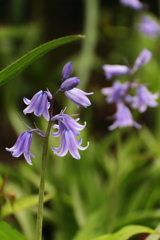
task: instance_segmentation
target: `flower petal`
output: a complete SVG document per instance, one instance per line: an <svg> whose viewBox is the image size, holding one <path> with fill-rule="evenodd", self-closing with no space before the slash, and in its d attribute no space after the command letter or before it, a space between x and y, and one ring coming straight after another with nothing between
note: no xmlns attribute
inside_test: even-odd
<svg viewBox="0 0 160 240"><path fill-rule="evenodd" d="M25 97L24 96L23 100L26 105L29 105L31 101Z"/></svg>
<svg viewBox="0 0 160 240"><path fill-rule="evenodd" d="M91 105L91 104L90 100L84 95L90 95L94 93L87 93L77 88L73 88L72 90L66 91L65 90L65 95L74 103L78 105L80 105L86 108L87 107Z"/></svg>
<svg viewBox="0 0 160 240"><path fill-rule="evenodd" d="M73 157L76 159L80 159L80 155L78 151L76 142L75 137L73 134L73 132L69 130L70 131L65 131L65 136L68 148L68 149Z"/></svg>
<svg viewBox="0 0 160 240"><path fill-rule="evenodd" d="M68 151L67 140L66 142L65 136L65 132L63 132L62 135L61 142L61 146L58 148L56 148L52 147L52 150L54 151L54 155L55 154L62 157L66 155ZM59 151L61 152L58 152Z"/></svg>
<svg viewBox="0 0 160 240"><path fill-rule="evenodd" d="M67 65L66 63L62 70L62 76L61 80L63 81L69 77L72 72L72 62L68 62Z"/></svg>
<svg viewBox="0 0 160 240"><path fill-rule="evenodd" d="M112 77L120 75L123 75L130 72L130 70L127 66L123 65L113 65L105 64L107 65L103 65L102 67L105 72L105 75L108 80L110 80Z"/></svg>

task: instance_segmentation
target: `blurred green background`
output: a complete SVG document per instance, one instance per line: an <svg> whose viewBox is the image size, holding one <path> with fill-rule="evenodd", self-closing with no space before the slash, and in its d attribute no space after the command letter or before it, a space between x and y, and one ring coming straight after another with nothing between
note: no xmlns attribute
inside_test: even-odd
<svg viewBox="0 0 160 240"><path fill-rule="evenodd" d="M63 94L58 95L55 102L55 115L67 106L67 114L80 113L81 123L87 120L87 127L82 133L84 147L89 140L91 146L85 151L81 153L81 161L74 160L69 154L65 158L56 157L49 149L46 185L46 193L51 200L45 203L44 216L44 229L43 234L44 240L88 240L94 237L114 231L128 224L140 224L155 227L160 223L160 107L149 109L142 115L133 110L134 118L143 126L142 131L130 128L108 132L108 126L112 123L105 118L115 113L115 105L106 105L105 98L101 94L99 89L112 85L112 81L106 81L102 68L102 64L124 64L127 60L131 66L143 48L149 49L153 55L151 61L137 72L135 78L141 79L141 83L147 83L151 92L160 91L160 49L159 38L153 39L136 32L134 25L138 20L140 13L126 7L121 6L118 1L108 0L26 0L0 0L0 68L2 69L32 49L48 41L64 36L76 34L84 34L87 38L60 47L46 54L0 88L0 127L1 131L0 140L0 189L1 217L25 235L30 240L34 240L35 231L36 211L37 198L39 182L39 173L43 140L37 136L33 137L32 152L37 156L33 161L33 166L28 166L23 157L17 159L12 157L9 153L5 151L5 147L12 147L18 135L27 128L19 120L17 112L25 122L32 127L34 121L40 129L45 130L46 126L44 119L38 119L31 115L23 116L22 111L25 107L23 100L24 96L30 99L37 91L48 88L53 94L60 86L61 72L64 64L71 60L73 64L73 76L78 76L81 80L80 88L88 92L96 93L90 97L93 106L86 109L81 108L77 110L75 105L69 102ZM158 18L160 5L158 1L145 1L151 7L145 12L151 14ZM50 137L50 145L58 146L57 140ZM118 78L123 82L129 79L125 76ZM13 202L18 206L13 208Z"/></svg>

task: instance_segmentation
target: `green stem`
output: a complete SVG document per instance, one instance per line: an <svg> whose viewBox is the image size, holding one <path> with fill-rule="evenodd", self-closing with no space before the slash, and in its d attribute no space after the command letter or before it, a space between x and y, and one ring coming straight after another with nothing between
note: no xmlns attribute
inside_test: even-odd
<svg viewBox="0 0 160 240"><path fill-rule="evenodd" d="M117 207L117 202L118 196L117 198L118 190L119 173L120 157L120 152L121 140L121 136L120 129L118 129L118 133L116 145L116 149L115 164L115 168L113 174L113 179L111 187L110 196L110 214L111 222L109 232L113 232L115 228L116 223Z"/></svg>
<svg viewBox="0 0 160 240"><path fill-rule="evenodd" d="M36 233L36 240L41 240L42 236L42 232L43 216L43 199L44 197L45 181L46 163L47 157L48 143L51 129L52 125L52 121L49 121L47 129L46 134L44 141L43 149L42 160L41 170L40 177L40 181L39 196L38 211L37 216Z"/></svg>

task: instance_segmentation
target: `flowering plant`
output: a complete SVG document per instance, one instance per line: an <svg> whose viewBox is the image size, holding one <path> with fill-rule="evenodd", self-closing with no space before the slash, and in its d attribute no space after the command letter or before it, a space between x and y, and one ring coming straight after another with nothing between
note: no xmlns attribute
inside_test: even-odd
<svg viewBox="0 0 160 240"><path fill-rule="evenodd" d="M127 73L130 75L129 81L121 84L117 79L114 83L112 87L103 88L101 91L103 95L107 96L106 101L109 103L115 103L117 111L111 118L115 118L115 122L109 127L109 130L113 130L117 127L124 128L122 127L133 126L137 128L141 128L141 125L135 122L129 109L125 104L130 104L130 108L137 108L141 112L146 111L148 106L151 107L155 107L159 104L154 100L158 100L159 94L157 93L153 94L148 90L146 86L141 84L137 82L133 79L135 73L139 68L148 63L152 56L152 54L148 49L143 49L135 61L133 68L121 65L104 65L103 68L105 72L105 75L109 81L111 77L119 75L123 75ZM132 97L129 93L130 89L136 89L136 95Z"/></svg>
<svg viewBox="0 0 160 240"><path fill-rule="evenodd" d="M33 129L28 126L29 130L24 131L18 138L14 146L10 148L5 149L11 153L13 157L18 157L23 154L28 164L32 165L31 158L29 157L35 157L30 151L31 144L32 140L32 136L33 132L45 138L42 156L42 161L41 178L39 194L39 201L37 219L37 224L36 239L39 240L41 237L42 228L42 224L43 214L42 216L43 204L45 167L46 164L47 154L48 141L51 129L58 129L58 131L54 133L51 133L53 137L61 137L61 145L57 148L52 146L52 149L55 154L62 157L66 155L68 150L75 159L80 159L80 155L77 149L83 150L87 149L89 145L89 142L85 148L81 146L82 142L82 138L78 139L75 138L80 135L80 131L85 128L86 124L82 125L78 123L79 119L74 119L70 116L64 113L64 111L56 115L53 115L54 100L56 96L59 92L64 92L65 94L71 101L79 106L87 107L91 105L90 100L85 96L93 94L93 92L87 93L75 87L81 82L77 77L68 78L72 72L72 63L68 62L64 67L62 71L62 82L59 89L52 95L49 90L45 91L41 90L34 95L31 100L25 98L23 99L25 104L28 105L23 111L25 115L29 113L34 113L35 116L39 117L43 116L48 122L48 127L45 133L39 129L37 127ZM58 124L53 124L54 121L58 121Z"/></svg>

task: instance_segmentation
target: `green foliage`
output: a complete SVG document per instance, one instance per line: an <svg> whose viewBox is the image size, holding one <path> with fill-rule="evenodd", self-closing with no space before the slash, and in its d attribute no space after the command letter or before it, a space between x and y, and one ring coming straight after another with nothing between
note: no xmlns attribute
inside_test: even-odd
<svg viewBox="0 0 160 240"><path fill-rule="evenodd" d="M43 55L49 51L57 47L62 45L79 39L80 38L84 38L84 36L78 35L76 36L71 36L53 40L42 45L36 48L25 55L7 67L0 72L0 85L4 84L7 81L13 77L18 73L20 72L30 64Z"/></svg>
<svg viewBox="0 0 160 240"><path fill-rule="evenodd" d="M25 240L27 239L23 236L17 231L9 225L3 221L0 221L0 238L4 240L14 240L12 239L21 240Z"/></svg>
<svg viewBox="0 0 160 240"><path fill-rule="evenodd" d="M123 64L126 57L131 66L141 50L146 47L153 53L153 57L149 63L138 71L136 77L144 83L149 83L149 90L160 92L159 69L159 43L157 39L150 39L137 33L133 26L138 17L138 13L132 12L128 9L110 5L106 7L98 6L99 0L85 0L86 16L84 30L86 36L78 50L74 50L70 45L66 45L54 51L54 55L44 54L60 45L81 39L81 35L70 36L54 40L40 46L40 42L44 42L44 28L42 22L38 20L24 25L1 26L0 39L1 68L5 68L0 72L0 86L14 76L14 80L1 87L2 119L4 123L5 134L2 127L1 134L5 145L14 144L16 137L11 133L12 129L17 135L26 129L15 114L25 108L21 104L23 96L29 97L41 89L48 87L50 91L54 92L60 84L61 70L66 61L73 61L73 75L78 76L82 81L81 86L96 93L91 97L92 105L89 109L81 110L82 122L87 120L87 127L82 136L84 145L89 141L90 145L87 151L81 152L81 160L77 161L68 154L65 158L56 157L51 150L51 145L58 146L57 139L50 137L46 179L46 191L44 209L44 240L48 239L48 231L50 235L49 239L60 240L90 240L127 239L135 234L155 232L149 228L154 228L159 224L160 218L159 183L160 179L160 150L159 146L160 138L160 107L150 110L140 116L136 116L143 128L139 131L130 128L120 131L116 130L112 132L107 132L107 125L111 123L106 120L104 116L113 112L114 108L106 105L105 100L100 94L100 89L111 84L106 82L101 68L102 64ZM1 155L0 172L0 186L2 186L4 178L8 176L3 193L0 197L1 203L1 217L16 227L30 240L35 240L35 230L37 197L39 185L39 174L42 146L43 142L35 135L32 147L33 153L37 156L33 161L33 167L29 166L23 158L18 160L7 155L8 165ZM76 113L75 105L67 102L65 97L57 96L55 109L59 111L67 105L67 113ZM1 239L5 240L9 233L16 234L6 223L0 222L1 235L5 229L5 234ZM46 125L42 118L38 120L38 127L45 131ZM153 233L146 240L158 240L160 235ZM21 4L17 9L18 1L13 1L16 11L21 12ZM15 199L12 203L8 197L13 191ZM26 123L30 126L31 119L27 120L19 114ZM126 81L127 77L119 77L120 81ZM38 6L43 7L42 1L38 1ZM33 15L41 10L33 9ZM21 16L15 14L15 21ZM18 239L19 234L10 239ZM27 67L27 71L21 71ZM156 232L160 232L157 227ZM149 226L144 227L136 225Z"/></svg>
<svg viewBox="0 0 160 240"><path fill-rule="evenodd" d="M22 198L15 200L13 204L9 203L6 203L2 210L1 214L2 218L3 218L11 214L15 214L15 213L25 209L27 209L31 207L36 206L38 203L38 195L33 195L29 196L23 197ZM48 201L53 198L54 194L52 193L51 193L44 196L44 202Z"/></svg>
<svg viewBox="0 0 160 240"><path fill-rule="evenodd" d="M138 226L134 225L132 226L127 226L123 228L117 232L113 234L106 235L93 239L94 240L117 240L117 239L121 240L125 240L137 234L146 233L156 233L156 231L149 228L142 226Z"/></svg>
<svg viewBox="0 0 160 240"><path fill-rule="evenodd" d="M155 234L151 234L145 239L148 240L158 240L159 238L159 233ZM160 225L158 225L155 230L158 232L160 231Z"/></svg>

